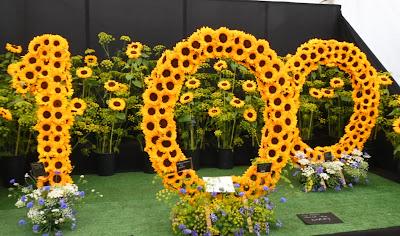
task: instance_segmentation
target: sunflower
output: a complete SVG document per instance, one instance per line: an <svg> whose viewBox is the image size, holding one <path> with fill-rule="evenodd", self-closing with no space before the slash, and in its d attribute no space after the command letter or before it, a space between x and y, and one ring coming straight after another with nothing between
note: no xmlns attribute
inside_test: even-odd
<svg viewBox="0 0 400 236"><path fill-rule="evenodd" d="M89 55L85 56L84 60L87 66L92 67L97 65L97 57L93 55Z"/></svg>
<svg viewBox="0 0 400 236"><path fill-rule="evenodd" d="M104 83L104 87L107 91L114 92L119 90L119 87L120 83L114 80L108 80L108 81Z"/></svg>
<svg viewBox="0 0 400 236"><path fill-rule="evenodd" d="M187 80L185 84L187 88L191 89L195 89L199 87L200 85L200 80L199 80L195 78L192 78L188 80L188 82Z"/></svg>
<svg viewBox="0 0 400 236"><path fill-rule="evenodd" d="M309 91L309 94L313 97L317 99L321 99L323 95L321 91L320 90L315 88L311 88Z"/></svg>
<svg viewBox="0 0 400 236"><path fill-rule="evenodd" d="M85 101L81 99L77 98L73 98L70 102L71 108L71 112L76 115L83 115L84 112L87 107L87 105Z"/></svg>
<svg viewBox="0 0 400 236"><path fill-rule="evenodd" d="M83 78L84 79L88 78L92 76L92 69L88 67L84 66L86 67L81 67L76 70L76 74L79 78Z"/></svg>
<svg viewBox="0 0 400 236"><path fill-rule="evenodd" d="M139 42L134 42L132 43L127 45L127 48L125 52L128 57L128 58L132 59L136 59L140 57L141 55L141 51L143 47L143 45Z"/></svg>
<svg viewBox="0 0 400 236"><path fill-rule="evenodd" d="M249 108L245 110L243 114L244 119L245 119L250 122L252 122L256 121L257 117L257 112L253 109L255 108Z"/></svg>
<svg viewBox="0 0 400 236"><path fill-rule="evenodd" d="M231 88L231 84L230 82L226 80L223 80L218 83L218 87L223 90L229 90Z"/></svg>
<svg viewBox="0 0 400 236"><path fill-rule="evenodd" d="M249 80L245 80L247 81L244 81L242 85L242 89L246 92L251 93L249 92L254 92L256 90L257 86L257 84L253 81Z"/></svg>
<svg viewBox="0 0 400 236"><path fill-rule="evenodd" d="M231 105L236 108L240 108L244 106L245 102L239 99L240 98L233 97L231 101L230 100L230 105Z"/></svg>
<svg viewBox="0 0 400 236"><path fill-rule="evenodd" d="M18 54L22 52L22 47L17 45L12 45L14 44L7 43L5 49L6 47L6 50L12 53Z"/></svg>
<svg viewBox="0 0 400 236"><path fill-rule="evenodd" d="M0 117L4 117L3 118L10 121L11 119L12 121L12 115L10 111L2 107L0 107Z"/></svg>
<svg viewBox="0 0 400 236"><path fill-rule="evenodd" d="M333 88L342 88L344 86L344 82L341 78L335 77L331 79L330 82L330 86Z"/></svg>
<svg viewBox="0 0 400 236"><path fill-rule="evenodd" d="M390 77L384 74L380 75L377 77L380 84L383 85L390 85L394 82L390 79Z"/></svg>
<svg viewBox="0 0 400 236"><path fill-rule="evenodd" d="M221 109L218 107L213 107L208 110L208 115L211 117L215 117L221 114Z"/></svg>
<svg viewBox="0 0 400 236"><path fill-rule="evenodd" d="M185 104L189 103L193 101L194 95L192 92L187 92L183 94L182 94L180 98L180 102L183 104Z"/></svg>
<svg viewBox="0 0 400 236"><path fill-rule="evenodd" d="M322 90L321 88L322 95L323 97L328 98L333 98L335 94L333 89L327 89L323 88Z"/></svg>
<svg viewBox="0 0 400 236"><path fill-rule="evenodd" d="M118 88L117 92L120 93L124 93L128 91L129 90L129 86L125 84L120 83L118 84Z"/></svg>
<svg viewBox="0 0 400 236"><path fill-rule="evenodd" d="M393 123L393 129L395 132L400 134L400 118L397 118Z"/></svg>
<svg viewBox="0 0 400 236"><path fill-rule="evenodd" d="M126 103L124 99L120 98L112 98L107 101L107 102L110 109L117 111L121 111L125 109L126 105Z"/></svg>
<svg viewBox="0 0 400 236"><path fill-rule="evenodd" d="M223 69L227 69L227 63L225 61L221 60L220 60L216 62L213 67L214 67L215 70L219 72L223 70Z"/></svg>

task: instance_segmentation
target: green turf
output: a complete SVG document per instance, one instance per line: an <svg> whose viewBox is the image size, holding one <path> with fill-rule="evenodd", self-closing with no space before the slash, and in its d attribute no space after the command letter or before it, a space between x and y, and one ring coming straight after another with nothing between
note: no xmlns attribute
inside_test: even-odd
<svg viewBox="0 0 400 236"><path fill-rule="evenodd" d="M340 192L330 191L322 193L307 193L301 192L298 186L292 189L285 184L279 185L277 192L272 194L271 198L275 200L277 207L276 212L278 217L284 221L284 228L273 230L271 235L283 235L287 236L310 235L395 226L400 224L400 185L370 173L370 184L365 186L359 185L352 189L346 189ZM121 173L110 177L86 176L89 181L89 187L97 190L104 194L104 198L94 199L86 199L87 203L79 209L78 218L78 229L74 231L65 231L65 235L114 235L157 236L172 235L169 220L169 210L166 206L155 199L155 193L162 188L159 183L152 184L154 175L137 172ZM26 209L15 209L11 200L7 198L7 189L0 188L0 235L33 235L28 227L22 228L17 225L17 221L24 213ZM345 222L341 224L305 226L296 216L297 213L309 213L312 212L333 212ZM213 176L237 174L243 173L246 167L237 167L233 170L203 169L198 172L203 176ZM289 200L283 204L277 200L283 195Z"/></svg>

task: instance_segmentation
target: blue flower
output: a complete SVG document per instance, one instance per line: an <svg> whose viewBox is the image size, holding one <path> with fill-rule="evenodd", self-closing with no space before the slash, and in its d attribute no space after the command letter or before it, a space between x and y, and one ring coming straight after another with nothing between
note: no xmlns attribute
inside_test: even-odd
<svg viewBox="0 0 400 236"><path fill-rule="evenodd" d="M16 183L16 180L14 179L12 179L8 182L13 185L14 184Z"/></svg>
<svg viewBox="0 0 400 236"><path fill-rule="evenodd" d="M348 187L353 188L353 184L351 182L350 184L349 182Z"/></svg>
<svg viewBox="0 0 400 236"><path fill-rule="evenodd" d="M186 189L182 188L179 190L181 194L186 194L187 193Z"/></svg>
<svg viewBox="0 0 400 236"><path fill-rule="evenodd" d="M34 233L38 233L40 228L40 226L35 224L35 225L32 226L32 230Z"/></svg>
<svg viewBox="0 0 400 236"><path fill-rule="evenodd" d="M242 228L240 229L234 233L234 236L243 236L244 235L244 231Z"/></svg>
<svg viewBox="0 0 400 236"><path fill-rule="evenodd" d="M321 166L320 166L316 168L316 173L319 174L323 173L324 172L324 168Z"/></svg>
<svg viewBox="0 0 400 236"><path fill-rule="evenodd" d="M239 192L238 195L239 196L241 197L244 196L245 193L243 192Z"/></svg>
<svg viewBox="0 0 400 236"><path fill-rule="evenodd" d="M212 197L216 197L218 193L216 192L212 192L211 195Z"/></svg>
<svg viewBox="0 0 400 236"><path fill-rule="evenodd" d="M268 211L269 210L273 210L274 206L272 203L268 203L267 206Z"/></svg>
<svg viewBox="0 0 400 236"><path fill-rule="evenodd" d="M45 200L42 198L41 197L38 201L38 204L42 206L43 205L45 204Z"/></svg>
<svg viewBox="0 0 400 236"><path fill-rule="evenodd" d="M240 207L239 210L240 214L245 215L245 209L242 207Z"/></svg>
<svg viewBox="0 0 400 236"><path fill-rule="evenodd" d="M31 201L27 203L26 207L28 208L32 208L34 204L32 201Z"/></svg>
<svg viewBox="0 0 400 236"><path fill-rule="evenodd" d="M20 219L18 222L19 225L22 226L27 224L27 223L24 219Z"/></svg>
<svg viewBox="0 0 400 236"><path fill-rule="evenodd" d="M281 203L286 203L287 201L288 200L284 197L281 197L280 200Z"/></svg>
<svg viewBox="0 0 400 236"><path fill-rule="evenodd" d="M44 186L42 189L45 191L48 191L52 188L49 186Z"/></svg>
<svg viewBox="0 0 400 236"><path fill-rule="evenodd" d="M22 203L23 202L26 202L27 200L27 198L24 194L21 198Z"/></svg>
<svg viewBox="0 0 400 236"><path fill-rule="evenodd" d="M267 186L263 186L263 190L266 191L270 190L269 189L269 187Z"/></svg>
<svg viewBox="0 0 400 236"><path fill-rule="evenodd" d="M222 216L226 216L227 214L225 211L221 210L220 211L222 215Z"/></svg>
<svg viewBox="0 0 400 236"><path fill-rule="evenodd" d="M283 226L283 222L282 224L281 220L278 219L276 223L276 226L279 228Z"/></svg>
<svg viewBox="0 0 400 236"><path fill-rule="evenodd" d="M182 232L183 234L188 235L192 233L193 232L189 229L184 229Z"/></svg>
<svg viewBox="0 0 400 236"><path fill-rule="evenodd" d="M211 221L214 223L218 220L217 214L216 216L213 212L212 214L210 214Z"/></svg>
<svg viewBox="0 0 400 236"><path fill-rule="evenodd" d="M62 231L57 231L55 234L55 236L63 236Z"/></svg>
<svg viewBox="0 0 400 236"><path fill-rule="evenodd" d="M59 204L60 204L60 208L62 209L66 209L68 206L65 202L65 200L64 199L60 199Z"/></svg>
<svg viewBox="0 0 400 236"><path fill-rule="evenodd" d="M181 230L186 229L186 226L183 224L179 224L178 228Z"/></svg>
<svg viewBox="0 0 400 236"><path fill-rule="evenodd" d="M258 236L260 236L260 230L261 228L259 224L257 222L254 226L254 233Z"/></svg>
<svg viewBox="0 0 400 236"><path fill-rule="evenodd" d="M208 231L204 233L203 236L211 236L211 233Z"/></svg>
<svg viewBox="0 0 400 236"><path fill-rule="evenodd" d="M259 199L255 199L253 202L256 204L259 204Z"/></svg>
<svg viewBox="0 0 400 236"><path fill-rule="evenodd" d="M235 188L239 188L240 186L240 184L239 183L235 183L234 186Z"/></svg>
<svg viewBox="0 0 400 236"><path fill-rule="evenodd" d="M204 188L201 186L197 186L197 190L200 191Z"/></svg>
<svg viewBox="0 0 400 236"><path fill-rule="evenodd" d="M196 230L193 230L192 232L192 236L198 236L198 234Z"/></svg>
<svg viewBox="0 0 400 236"><path fill-rule="evenodd" d="M79 194L80 197L84 197L85 196L85 192L84 191L80 191Z"/></svg>
<svg viewBox="0 0 400 236"><path fill-rule="evenodd" d="M71 226L71 230L74 231L76 229L77 225L76 223L72 223Z"/></svg>
<svg viewBox="0 0 400 236"><path fill-rule="evenodd" d="M267 197L263 197L264 200L267 204L269 202L269 198Z"/></svg>
<svg viewBox="0 0 400 236"><path fill-rule="evenodd" d="M340 185L337 185L335 188L336 191L341 191L341 189Z"/></svg>

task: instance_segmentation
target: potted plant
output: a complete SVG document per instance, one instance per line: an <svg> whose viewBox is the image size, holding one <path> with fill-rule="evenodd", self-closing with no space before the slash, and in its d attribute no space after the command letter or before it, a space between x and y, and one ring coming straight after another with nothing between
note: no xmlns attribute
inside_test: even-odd
<svg viewBox="0 0 400 236"><path fill-rule="evenodd" d="M8 186L10 179L22 180L27 170L27 156L32 154L35 147L35 135L32 127L36 122L35 109L36 111L35 98L30 95L23 96L15 92L10 86L12 79L10 75L16 73L10 64L20 59L19 53L22 51L22 47L9 44L6 47L9 52L0 55L0 134L0 157L2 157L2 171L4 182Z"/></svg>

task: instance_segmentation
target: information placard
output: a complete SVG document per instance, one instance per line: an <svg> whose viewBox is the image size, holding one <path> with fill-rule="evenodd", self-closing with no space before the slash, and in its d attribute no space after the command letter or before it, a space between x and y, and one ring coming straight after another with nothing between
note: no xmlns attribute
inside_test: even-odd
<svg viewBox="0 0 400 236"><path fill-rule="evenodd" d="M343 223L343 221L341 220L331 212L326 212L328 213L315 213L297 214L297 216L307 225L326 224L332 224Z"/></svg>
<svg viewBox="0 0 400 236"><path fill-rule="evenodd" d="M45 169L43 163L33 163L29 164L31 165L31 173L33 177L38 178L40 176L45 176L46 174Z"/></svg>
<svg viewBox="0 0 400 236"><path fill-rule="evenodd" d="M222 176L220 177L203 177L203 179L205 183L206 192L214 192L218 193L227 192L235 192L235 190L231 176Z"/></svg>
<svg viewBox="0 0 400 236"><path fill-rule="evenodd" d="M184 170L191 169L192 169L192 163L191 158L189 158L186 160L180 161L176 163L177 172L180 172Z"/></svg>

